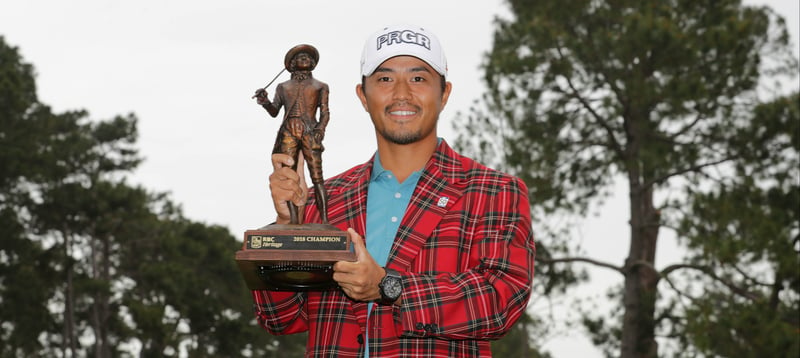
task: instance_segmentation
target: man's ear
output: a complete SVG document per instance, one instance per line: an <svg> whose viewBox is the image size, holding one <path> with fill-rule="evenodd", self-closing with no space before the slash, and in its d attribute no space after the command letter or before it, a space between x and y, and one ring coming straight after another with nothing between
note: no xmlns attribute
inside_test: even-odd
<svg viewBox="0 0 800 358"><path fill-rule="evenodd" d="M442 100L441 109L443 109L446 105L448 101L452 89L452 85L450 81L446 82L444 90L442 96Z"/></svg>
<svg viewBox="0 0 800 358"><path fill-rule="evenodd" d="M368 109L366 97L362 84L357 84L355 89L356 93L360 100L363 108L368 112L369 111Z"/></svg>

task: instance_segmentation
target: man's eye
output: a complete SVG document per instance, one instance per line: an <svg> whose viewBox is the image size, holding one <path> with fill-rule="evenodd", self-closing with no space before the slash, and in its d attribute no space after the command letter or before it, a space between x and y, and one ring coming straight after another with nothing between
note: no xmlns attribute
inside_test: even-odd
<svg viewBox="0 0 800 358"><path fill-rule="evenodd" d="M377 80L379 82L389 82L390 80L390 78L386 76L382 77L378 77Z"/></svg>
<svg viewBox="0 0 800 358"><path fill-rule="evenodd" d="M423 82L425 80L424 77L420 76L416 76L412 78L412 82Z"/></svg>

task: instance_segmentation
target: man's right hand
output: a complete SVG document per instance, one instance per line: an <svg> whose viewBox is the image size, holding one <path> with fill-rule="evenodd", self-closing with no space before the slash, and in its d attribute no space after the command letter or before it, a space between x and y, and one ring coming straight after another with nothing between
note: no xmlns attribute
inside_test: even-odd
<svg viewBox="0 0 800 358"><path fill-rule="evenodd" d="M276 222L278 224L286 224L290 223L290 214L287 202L291 201L298 207L298 211L302 219L302 215L308 196L308 187L306 183L304 171L304 159L301 151L298 156L298 161L296 169L292 169L294 162L288 154L278 153L273 154L271 158L274 171L269 177L269 186L275 209L278 215Z"/></svg>
<svg viewBox="0 0 800 358"><path fill-rule="evenodd" d="M267 91L263 88L260 88L255 91L255 94L250 98L256 98L257 102L257 104L262 105L262 106L269 103L268 95Z"/></svg>

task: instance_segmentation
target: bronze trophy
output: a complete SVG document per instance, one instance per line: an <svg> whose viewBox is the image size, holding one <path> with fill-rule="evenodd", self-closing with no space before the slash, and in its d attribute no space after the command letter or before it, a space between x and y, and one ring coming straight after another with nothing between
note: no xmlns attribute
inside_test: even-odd
<svg viewBox="0 0 800 358"><path fill-rule="evenodd" d="M302 223L303 215L293 203L289 202L290 214L290 224L273 224L245 232L242 250L236 252L235 258L249 289L288 290L322 290L338 287L333 278L333 263L344 260L356 261L348 233L328 224L327 209L327 195L322 174L322 141L329 118L328 102L329 92L328 85L314 78L311 74L319 59L319 52L312 45L302 44L289 49L284 60L285 68L266 86L257 90L253 97L272 117L276 117L283 106L284 118L276 139L273 153L285 153L295 158L295 171L299 154L303 153L314 188L315 198L323 223ZM278 85L273 100L269 101L266 89L285 69L291 73L291 79ZM319 109L319 121L315 116Z"/></svg>

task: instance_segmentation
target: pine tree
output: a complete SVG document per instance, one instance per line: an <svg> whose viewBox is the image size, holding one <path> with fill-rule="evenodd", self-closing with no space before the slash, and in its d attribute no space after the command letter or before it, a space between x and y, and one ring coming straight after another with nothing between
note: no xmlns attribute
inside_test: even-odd
<svg viewBox="0 0 800 358"><path fill-rule="evenodd" d="M689 293L673 284L672 277L689 271L721 290L693 287L703 293L736 296L739 289L759 283L772 288L782 300L780 313L792 312L798 296L776 288L792 282L784 264L776 264L775 257L761 254L757 259L776 267L777 278L766 274L730 278L738 266L715 255L721 253L698 243L711 238L698 232L700 223L686 219L700 213L712 219L706 207L719 205L712 192L742 214L743 202L730 201L734 188L720 186L726 181L762 199L760 210L779 210L794 202L769 202L754 188L774 184L772 179L740 180L754 172L753 153L759 153L765 173L775 172L781 155L797 158L797 147L776 151L752 150L762 117L755 116L759 82L780 75L796 75L797 61L791 54L784 20L767 8L744 7L738 0L712 1L591 1L587 0L543 1L508 0L512 17L497 19L493 45L484 65L488 93L455 128L461 131L457 146L491 164L520 176L530 187L538 241L537 270L539 294L556 294L585 278L585 271L571 264L582 263L619 272L623 285L614 295L618 309L605 316L590 312L582 318L594 341L610 356L633 357L657 357L674 351L683 356L715 351L690 331L704 325L691 321L703 306L699 300L665 297L676 290L678 296ZM561 217L587 216L589 205L607 197L612 184L621 179L628 186L630 235L627 257L623 263L606 262L575 252L568 225L555 226ZM676 231L689 249L698 248L709 260L698 264L695 250L690 251L685 264L659 268L655 261L661 229L677 228L679 221L684 227ZM775 237L763 231L749 238L788 249L796 269L796 220L783 236ZM787 194L788 179L775 188ZM785 171L784 176L797 178L797 172ZM770 221L777 227L792 221ZM747 341L756 352L758 340ZM713 269L695 270L714 262ZM681 199L661 199L669 193ZM659 341L672 348L659 350ZM732 304L726 312L741 307ZM718 308L708 318L724 311Z"/></svg>

